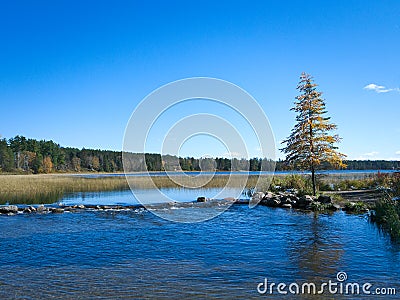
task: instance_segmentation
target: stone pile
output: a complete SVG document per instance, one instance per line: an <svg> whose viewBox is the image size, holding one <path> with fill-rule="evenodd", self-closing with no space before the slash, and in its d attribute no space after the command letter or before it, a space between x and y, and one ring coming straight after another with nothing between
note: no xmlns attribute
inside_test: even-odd
<svg viewBox="0 0 400 300"><path fill-rule="evenodd" d="M327 209L332 210L336 210L340 209L340 206L332 203L331 197L326 195L322 195L317 198L309 195L298 196L297 194L288 192L283 192L275 193L269 192L265 193L261 192L257 192L252 195L252 200L260 203L258 204L270 207L293 208L309 210L323 210Z"/></svg>

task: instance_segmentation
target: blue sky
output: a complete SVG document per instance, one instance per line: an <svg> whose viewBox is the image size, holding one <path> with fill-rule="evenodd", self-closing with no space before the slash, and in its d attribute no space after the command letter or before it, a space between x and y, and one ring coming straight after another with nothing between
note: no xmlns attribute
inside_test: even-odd
<svg viewBox="0 0 400 300"><path fill-rule="evenodd" d="M277 144L289 134L294 122L294 114L289 111L297 94L296 87L300 74L304 71L313 75L326 100L327 108L343 140L339 148L351 159L400 159L400 126L399 122L400 100L400 4L399 0L385 1L337 1L129 1L2 1L0 5L0 101L1 105L0 134L7 139L18 134L37 139L51 139L65 146L121 150L124 130L132 111L145 96L155 89L169 82L187 77L202 76L221 78L238 85L252 94L267 114L274 132ZM207 150L207 154L220 155L223 149L214 142L207 142L198 137L182 147L182 155L198 155ZM184 107L180 112L194 113L195 107ZM205 145L209 148L200 150Z"/></svg>

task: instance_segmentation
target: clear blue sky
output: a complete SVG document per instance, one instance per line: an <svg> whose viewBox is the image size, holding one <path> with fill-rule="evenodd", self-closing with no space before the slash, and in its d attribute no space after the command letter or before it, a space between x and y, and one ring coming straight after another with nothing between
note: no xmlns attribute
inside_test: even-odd
<svg viewBox="0 0 400 300"><path fill-rule="evenodd" d="M400 1L317 1L107 1L2 1L0 5L0 101L1 105L0 134L8 139L18 134L37 139L51 139L65 146L121 150L125 126L134 108L148 93L162 85L175 80L195 76L206 76L224 79L239 85L253 95L264 109L271 123L278 145L289 133L294 123L294 114L289 111L297 94L296 87L300 73L304 71L313 75L326 100L327 108L343 140L339 148L351 159L400 159L400 90ZM183 154L195 153L195 142L182 148ZM208 154L219 155L221 151L211 148Z"/></svg>

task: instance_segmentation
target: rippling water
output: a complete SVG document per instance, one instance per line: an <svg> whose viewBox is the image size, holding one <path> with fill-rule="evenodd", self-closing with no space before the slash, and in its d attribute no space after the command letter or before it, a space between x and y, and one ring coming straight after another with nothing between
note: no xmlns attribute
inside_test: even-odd
<svg viewBox="0 0 400 300"><path fill-rule="evenodd" d="M224 213L207 222L190 224L175 223L164 220L147 211L89 211L65 214L0 216L0 298L42 299L47 298L201 298L258 298L257 284L267 278L269 282L299 283L335 280L337 272L344 271L352 282L371 282L373 286L394 287L400 292L400 247L393 243L363 216L347 215L341 212L328 215L269 208L259 206L251 210L245 205L234 205ZM193 213L200 209L188 207L174 212L189 210Z"/></svg>

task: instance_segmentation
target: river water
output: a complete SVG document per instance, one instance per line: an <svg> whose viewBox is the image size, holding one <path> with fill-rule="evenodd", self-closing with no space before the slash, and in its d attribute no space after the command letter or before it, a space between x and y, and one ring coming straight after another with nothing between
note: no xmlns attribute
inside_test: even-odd
<svg viewBox="0 0 400 300"><path fill-rule="evenodd" d="M312 282L318 286L330 280L338 283L337 272L347 273L347 282L363 284L371 282L370 292L375 293L375 288L396 288L400 294L400 247L368 221L367 215L350 215L340 212L329 214L319 214L257 206L251 210L247 205L233 205L223 213L208 221L197 223L178 223L167 221L146 210L114 211L84 211L72 213L42 215L38 214L27 214L12 216L0 216L0 299L46 299L50 298L81 299L93 298L104 299L127 298L220 299L272 297L268 294L260 295L257 290L257 285L265 281L284 284ZM99 203L103 204L130 203L129 192L72 195L63 199L63 203ZM324 293L311 298L323 298L366 299L365 295L332 295L325 289ZM173 210L177 214L195 214L202 209L196 206ZM273 296L290 299L292 295L279 295L275 288ZM187 199L195 194L181 196ZM310 297L300 294L299 299Z"/></svg>

